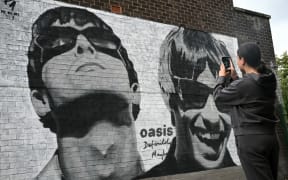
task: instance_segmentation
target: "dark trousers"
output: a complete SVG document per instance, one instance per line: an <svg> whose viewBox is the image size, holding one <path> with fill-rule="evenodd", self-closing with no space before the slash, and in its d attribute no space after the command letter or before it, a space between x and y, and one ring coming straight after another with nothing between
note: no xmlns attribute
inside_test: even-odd
<svg viewBox="0 0 288 180"><path fill-rule="evenodd" d="M276 135L270 134L265 134L257 135L246 135L236 136L236 143L238 155L240 159L241 164L246 176L247 180L277 180L278 161L279 157L279 146L278 141Z"/></svg>

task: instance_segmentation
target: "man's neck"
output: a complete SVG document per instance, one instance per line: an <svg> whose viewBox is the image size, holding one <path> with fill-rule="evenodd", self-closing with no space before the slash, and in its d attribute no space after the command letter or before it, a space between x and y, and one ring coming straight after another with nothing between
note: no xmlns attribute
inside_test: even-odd
<svg viewBox="0 0 288 180"><path fill-rule="evenodd" d="M246 74L251 74L251 73L255 74L259 74L257 70L254 68L247 66L246 66L244 70Z"/></svg>

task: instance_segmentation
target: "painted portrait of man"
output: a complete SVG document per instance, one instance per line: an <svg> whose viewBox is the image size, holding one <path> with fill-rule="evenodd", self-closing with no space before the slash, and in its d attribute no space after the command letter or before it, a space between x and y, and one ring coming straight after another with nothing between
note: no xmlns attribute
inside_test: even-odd
<svg viewBox="0 0 288 180"><path fill-rule="evenodd" d="M205 32L187 29L180 27L173 30L168 34L163 43L160 50L159 79L159 83L165 103L171 114L171 123L175 126L176 134L165 160L140 177L148 177L161 176L173 174L200 171L227 167L235 165L226 147L229 137L231 129L231 123L230 116L226 114L223 106L214 103L212 94L216 81L217 73L221 63L221 58L229 55L224 43L216 39L210 34Z"/></svg>
<svg viewBox="0 0 288 180"><path fill-rule="evenodd" d="M135 133L135 121L139 112L140 95L137 74L128 56L126 49L122 46L121 41L107 24L94 14L86 10L68 7L59 7L48 10L39 16L32 26L32 39L30 43L28 54L29 61L27 68L31 98L34 109L44 126L56 134L58 148L53 157L35 179L108 180L131 179L142 172L141 158L137 150L137 145Z"/></svg>
<svg viewBox="0 0 288 180"><path fill-rule="evenodd" d="M163 2L152 2L143 14L141 8L148 3L144 0L138 3L109 1L49 0L0 0L0 128L0 180L24 179L43 180L129 180L149 178L171 179L184 176L191 179L212 179L218 172L229 179L243 177L241 163L238 156L234 133L226 107L220 103L216 104L212 95L215 86L223 56L230 57L236 66L238 44L247 40L256 41L264 50L263 61L274 66L273 46L270 36L269 19L266 15L242 11L233 7L233 3L227 3L223 6L200 1L195 5L212 8L214 24L223 22L223 13L231 15L232 21L227 22L226 26L246 22L245 29L250 28L248 32L233 28L220 28L210 23L211 17L197 18L196 14L207 14L205 8L196 8L178 22L171 10L171 2L164 2L169 8L160 9L153 6ZM279 158L279 175L284 178L286 169L285 158ZM181 9L184 2L174 2L173 7ZM279 130L279 143L284 147L283 135ZM279 92L278 115L282 115ZM238 75L241 76L241 70L235 66ZM151 14L160 14L155 18L150 18ZM287 152L282 148L281 157ZM185 3L194 7L195 3Z"/></svg>

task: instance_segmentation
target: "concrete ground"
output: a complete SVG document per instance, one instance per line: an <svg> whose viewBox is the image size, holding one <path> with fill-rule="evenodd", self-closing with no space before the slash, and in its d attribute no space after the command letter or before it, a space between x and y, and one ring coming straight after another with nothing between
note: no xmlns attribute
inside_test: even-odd
<svg viewBox="0 0 288 180"><path fill-rule="evenodd" d="M240 165L235 167L232 167L220 169L203 171L190 173L180 174L175 175L158 177L152 178L147 178L144 180L246 180L244 173Z"/></svg>

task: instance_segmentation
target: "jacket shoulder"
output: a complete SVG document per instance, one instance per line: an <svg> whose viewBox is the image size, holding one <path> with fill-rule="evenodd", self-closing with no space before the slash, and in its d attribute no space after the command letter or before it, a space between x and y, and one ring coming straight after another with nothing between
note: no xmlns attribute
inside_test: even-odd
<svg viewBox="0 0 288 180"><path fill-rule="evenodd" d="M239 89L244 88L244 89L249 87L252 83L251 81L247 80L247 78L245 77L238 79L234 81L230 84L231 86L239 88Z"/></svg>

